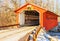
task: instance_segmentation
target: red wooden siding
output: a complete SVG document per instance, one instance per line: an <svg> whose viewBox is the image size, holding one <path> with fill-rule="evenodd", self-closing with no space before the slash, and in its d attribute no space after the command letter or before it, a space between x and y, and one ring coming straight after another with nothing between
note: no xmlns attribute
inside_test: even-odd
<svg viewBox="0 0 60 41"><path fill-rule="evenodd" d="M52 29L56 26L57 26L58 23L57 18L58 16L53 13L49 11L48 11L44 13L43 18L43 24L47 31L48 30Z"/></svg>

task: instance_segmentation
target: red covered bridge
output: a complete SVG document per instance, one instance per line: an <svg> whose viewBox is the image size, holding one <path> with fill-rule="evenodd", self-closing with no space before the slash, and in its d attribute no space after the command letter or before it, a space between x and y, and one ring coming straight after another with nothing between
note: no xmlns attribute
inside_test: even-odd
<svg viewBox="0 0 60 41"><path fill-rule="evenodd" d="M58 18L58 15L56 15L55 13L49 11L37 6L33 4L28 3L26 4L21 7L15 10L15 12L17 14L16 21L17 23L19 23L19 15L23 10L27 10L28 12L29 10L26 9L28 8L28 6L32 7L30 9L32 8L32 12L33 10L39 13L37 13L39 15L39 24L40 26L45 27L46 30L50 30L56 26L57 26L58 23L58 19L57 19ZM30 11L31 11L31 10Z"/></svg>

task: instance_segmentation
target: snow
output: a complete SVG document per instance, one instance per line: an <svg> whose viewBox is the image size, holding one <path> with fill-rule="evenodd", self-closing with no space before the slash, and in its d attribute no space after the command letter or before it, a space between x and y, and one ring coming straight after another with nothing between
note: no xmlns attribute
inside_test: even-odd
<svg viewBox="0 0 60 41"><path fill-rule="evenodd" d="M21 41L21 38L26 39L22 37L26 37L24 36L35 29L35 25L33 28L33 26L29 27L22 27L17 29L16 27L16 29L12 29L0 30L0 41L16 41L20 40Z"/></svg>
<svg viewBox="0 0 60 41"><path fill-rule="evenodd" d="M46 32L43 28L39 33L36 40L39 41L48 41L52 40L53 41L58 41L56 40L60 41L60 33L58 33L48 32L50 33Z"/></svg>

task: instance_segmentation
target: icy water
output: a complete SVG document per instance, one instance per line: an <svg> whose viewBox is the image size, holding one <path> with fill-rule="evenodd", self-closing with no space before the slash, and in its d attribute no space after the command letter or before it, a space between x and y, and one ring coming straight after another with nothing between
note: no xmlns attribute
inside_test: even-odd
<svg viewBox="0 0 60 41"><path fill-rule="evenodd" d="M56 38L60 39L60 32L49 32L50 35L54 37L58 37Z"/></svg>

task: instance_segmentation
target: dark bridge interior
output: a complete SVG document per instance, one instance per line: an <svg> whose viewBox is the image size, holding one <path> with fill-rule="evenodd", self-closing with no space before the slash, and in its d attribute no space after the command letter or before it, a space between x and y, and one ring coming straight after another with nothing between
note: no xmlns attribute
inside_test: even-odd
<svg viewBox="0 0 60 41"><path fill-rule="evenodd" d="M25 25L31 26L35 26L39 25L39 13L37 11L33 10L26 10L25 13Z"/></svg>

